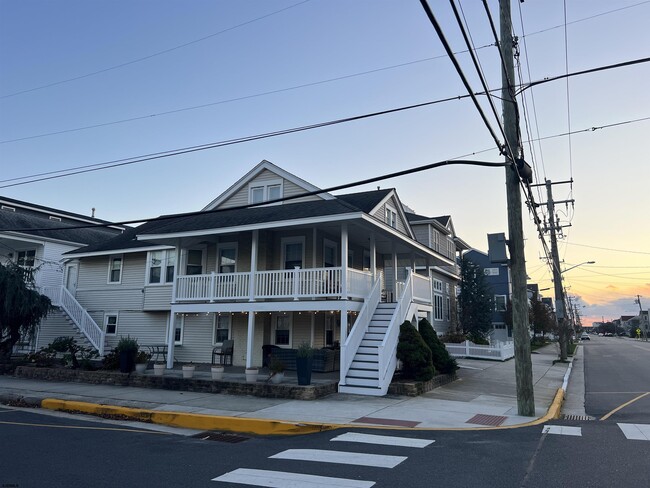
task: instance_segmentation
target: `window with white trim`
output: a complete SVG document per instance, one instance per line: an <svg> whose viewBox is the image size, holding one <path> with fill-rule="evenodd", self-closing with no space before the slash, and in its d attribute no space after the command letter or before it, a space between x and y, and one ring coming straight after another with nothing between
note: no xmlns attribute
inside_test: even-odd
<svg viewBox="0 0 650 488"><path fill-rule="evenodd" d="M149 251L147 259L147 265L148 269L147 274L147 284L159 284L172 283L174 276L174 270L176 258L176 250L161 250L159 251Z"/></svg>
<svg viewBox="0 0 650 488"><path fill-rule="evenodd" d="M221 344L226 340L230 339L231 334L231 330L232 316L229 312L224 314L219 314L215 315L213 337L213 344L216 345Z"/></svg>
<svg viewBox="0 0 650 488"><path fill-rule="evenodd" d="M232 273L236 272L237 262L238 245L235 241L234 243L221 243L218 245L217 256L217 273Z"/></svg>
<svg viewBox="0 0 650 488"><path fill-rule="evenodd" d="M324 329L324 346L331 346L334 344L335 332L337 325L340 326L340 321L337 315L333 314L328 314L325 316Z"/></svg>
<svg viewBox="0 0 650 488"><path fill-rule="evenodd" d="M433 281L433 287L434 291L442 293L443 289L443 285L442 281L435 279Z"/></svg>
<svg viewBox="0 0 650 488"><path fill-rule="evenodd" d="M104 316L104 331L106 335L116 335L117 331L118 319L118 314L114 313L106 313Z"/></svg>
<svg viewBox="0 0 650 488"><path fill-rule="evenodd" d="M494 297L494 301L495 311L501 312L505 312L507 308L507 296L505 295L495 295Z"/></svg>
<svg viewBox="0 0 650 488"><path fill-rule="evenodd" d="M295 267L304 268L304 261L305 237L289 237L282 239L282 263L283 269L294 269Z"/></svg>
<svg viewBox="0 0 650 488"><path fill-rule="evenodd" d="M438 321L442 321L443 319L443 299L442 295L435 294L434 297L434 320Z"/></svg>
<svg viewBox="0 0 650 488"><path fill-rule="evenodd" d="M387 204L385 206L385 218L386 224L390 226L390 227L397 228L397 214L396 209Z"/></svg>
<svg viewBox="0 0 650 488"><path fill-rule="evenodd" d="M446 307L445 312L446 320L449 321L451 320L451 302L449 297L446 297Z"/></svg>
<svg viewBox="0 0 650 488"><path fill-rule="evenodd" d="M188 249L186 256L186 275L199 275L203 273L204 257L204 253L203 249Z"/></svg>
<svg viewBox="0 0 650 488"><path fill-rule="evenodd" d="M278 199L282 197L283 189L282 191L283 185L282 180L273 180L265 183L257 182L249 184L249 203L252 204Z"/></svg>
<svg viewBox="0 0 650 488"><path fill-rule="evenodd" d="M291 315L283 314L272 314L272 340L274 345L287 347L291 347L291 338L292 332Z"/></svg>
<svg viewBox="0 0 650 488"><path fill-rule="evenodd" d="M449 294L450 292L450 285L449 283L445 283L445 288L446 294Z"/></svg>
<svg viewBox="0 0 650 488"><path fill-rule="evenodd" d="M32 269L35 265L36 250L26 250L24 251L19 251L17 254L17 264L24 269Z"/></svg>
<svg viewBox="0 0 650 488"><path fill-rule="evenodd" d="M184 326L185 318L186 317L182 316L177 316L174 322L174 345L182 345L183 341Z"/></svg>
<svg viewBox="0 0 650 488"><path fill-rule="evenodd" d="M323 267L335 267L337 264L337 244L333 241L324 238L323 245Z"/></svg>
<svg viewBox="0 0 650 488"><path fill-rule="evenodd" d="M110 256L109 261L108 283L117 284L121 283L122 269L123 262L122 255L118 255L116 256Z"/></svg>

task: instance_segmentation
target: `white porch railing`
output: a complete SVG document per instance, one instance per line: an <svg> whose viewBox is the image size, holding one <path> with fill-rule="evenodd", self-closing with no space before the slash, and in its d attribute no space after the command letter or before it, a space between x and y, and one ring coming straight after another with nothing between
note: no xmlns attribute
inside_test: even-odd
<svg viewBox="0 0 650 488"><path fill-rule="evenodd" d="M514 357L514 342L498 342L493 345L477 345L470 341L465 341L462 343L445 343L446 350L454 357L467 357L483 359L491 359L503 361Z"/></svg>
<svg viewBox="0 0 650 488"><path fill-rule="evenodd" d="M413 298L412 274L409 269L408 275L401 292L397 299L397 304L383 340L378 349L379 361L379 389L386 392L395 372L396 364L396 353L399 335L400 326L406 318Z"/></svg>
<svg viewBox="0 0 650 488"><path fill-rule="evenodd" d="M63 286L51 286L42 288L42 293L50 298L53 305L60 307L86 337L92 345L98 352L101 357L104 353L105 333L96 323L88 313L79 303L71 293Z"/></svg>
<svg viewBox="0 0 650 488"><path fill-rule="evenodd" d="M431 281L429 277L423 276L416 273L411 273L412 284L413 288L413 300L419 303L425 304L432 305L432 299L431 295L432 291L431 285Z"/></svg>
<svg viewBox="0 0 650 488"><path fill-rule="evenodd" d="M373 315L381 299L381 279L378 277L362 307L348 336L340 351L340 383L345 385L345 379L355 355L366 332Z"/></svg>
<svg viewBox="0 0 650 488"><path fill-rule="evenodd" d="M250 288L251 272L178 276L177 280L176 293L176 301L209 301L247 299L251 300L262 299L292 299L296 300L310 298L341 297L343 293L341 281L342 275L342 267L317 268L286 270L258 271L253 274L254 284L252 295ZM370 291L372 284L372 275L368 272L349 269L347 274L348 282L348 297L365 298Z"/></svg>

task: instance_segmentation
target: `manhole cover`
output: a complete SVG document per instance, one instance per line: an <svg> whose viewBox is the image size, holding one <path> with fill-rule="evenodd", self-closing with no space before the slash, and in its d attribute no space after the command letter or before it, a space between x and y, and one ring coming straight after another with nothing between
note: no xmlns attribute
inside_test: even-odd
<svg viewBox="0 0 650 488"><path fill-rule="evenodd" d="M236 434L225 432L221 432L207 431L194 435L191 437L203 440L207 440L230 443L237 443L245 441L250 438Z"/></svg>

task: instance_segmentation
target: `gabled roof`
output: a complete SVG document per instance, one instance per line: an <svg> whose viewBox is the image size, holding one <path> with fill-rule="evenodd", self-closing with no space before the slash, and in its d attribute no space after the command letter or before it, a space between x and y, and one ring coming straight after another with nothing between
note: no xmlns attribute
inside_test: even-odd
<svg viewBox="0 0 650 488"><path fill-rule="evenodd" d="M6 197L0 195L0 204L36 213L41 213L48 218L50 216L71 219L84 222L102 224L107 224L111 223L108 221L75 213L36 204Z"/></svg>
<svg viewBox="0 0 650 488"><path fill-rule="evenodd" d="M219 196L207 205L203 210L211 210L216 208L240 190L258 175L265 170L270 171L302 188L307 192L317 191L321 189L266 160L263 160ZM327 193L317 195L324 200L330 200L335 197Z"/></svg>
<svg viewBox="0 0 650 488"><path fill-rule="evenodd" d="M454 235L454 231L450 216L428 217L420 215L413 213L406 213L407 217L409 221L412 225L424 224L428 224L432 225L437 229L447 235Z"/></svg>
<svg viewBox="0 0 650 488"><path fill-rule="evenodd" d="M93 245L102 243L116 235L116 230L104 228L77 228L67 229L65 227L79 225L74 223L52 220L47 217L31 213L24 213L8 211L0 211L0 233L5 229L22 229L22 231L11 234L25 235L52 240L64 241L69 243L82 245L87 244ZM42 230L49 228L53 230ZM29 229L38 229L33 231Z"/></svg>
<svg viewBox="0 0 650 488"><path fill-rule="evenodd" d="M385 189L381 190L375 190L341 195L337 195L336 198L344 201L364 212L369 214L391 193L392 189Z"/></svg>

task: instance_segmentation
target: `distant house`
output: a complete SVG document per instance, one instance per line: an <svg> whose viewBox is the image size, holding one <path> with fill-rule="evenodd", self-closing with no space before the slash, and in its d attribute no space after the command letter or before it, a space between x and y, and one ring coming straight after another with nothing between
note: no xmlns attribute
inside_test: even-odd
<svg viewBox="0 0 650 488"><path fill-rule="evenodd" d="M509 301L512 294L512 286L508 264L491 262L489 255L481 251L475 249L471 249L464 254L464 257L480 267L483 271L487 282L491 289L493 294L492 330L489 335L492 341L507 341L512 340L512 326L506 325L506 313Z"/></svg>
<svg viewBox="0 0 650 488"><path fill-rule="evenodd" d="M472 248L456 235L451 216L427 217L407 212L406 214L417 240L453 261L454 265L444 266L430 266L427 270L432 280L434 309L432 325L438 334L444 334L449 332L453 321L457 320L457 297L459 293L460 268L456 261L464 251ZM417 269L427 269L421 266Z"/></svg>
<svg viewBox="0 0 650 488"><path fill-rule="evenodd" d="M199 212L161 217L113 237L101 239L65 253L68 266L77 265L78 279L75 286L61 286L73 292L75 306L82 310L84 332L101 352L113 347L122 335L136 337L141 344L165 344L168 350L167 367L178 361L211 362L212 350L227 340L234 340L234 364L250 368L263 365L263 346L292 349L305 342L317 348L329 347L340 355L340 391L376 395L385 394L395 369L399 323L427 315L434 324L438 313L444 314L445 300L438 310L436 275L444 279L441 296L453 296L452 285L457 275L454 253L462 241L454 240L451 222L411 223L394 188L334 196L267 161L262 161ZM443 237L444 245L433 247L417 238L414 228L431 225ZM67 335L72 327L64 321L50 325L47 336ZM281 202L270 201L291 196L299 198Z"/></svg>
<svg viewBox="0 0 650 488"><path fill-rule="evenodd" d="M23 268L33 279L38 290L49 295L54 288L58 291L63 283L64 289L74 295L77 284L79 267L76 261L63 262L63 256L66 252L82 247L101 243L121 233L122 227L109 225L96 228L78 228L78 226L109 223L99 219L0 196L0 263L12 262ZM20 343L18 348L25 351L34 349L37 343L41 345L46 344L54 337L47 332L53 328L47 326L39 328L39 335L32 344ZM60 315L52 314L48 319L50 324L64 319Z"/></svg>

